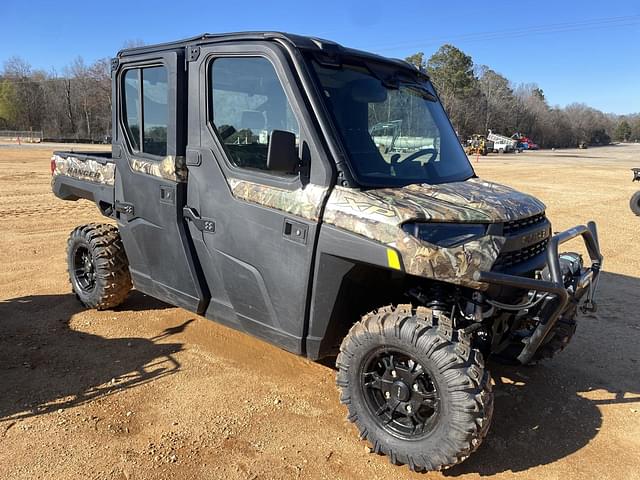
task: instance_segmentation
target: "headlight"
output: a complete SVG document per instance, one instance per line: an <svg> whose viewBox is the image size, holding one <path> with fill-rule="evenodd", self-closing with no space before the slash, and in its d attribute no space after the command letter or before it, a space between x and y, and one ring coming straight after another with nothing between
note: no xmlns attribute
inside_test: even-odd
<svg viewBox="0 0 640 480"><path fill-rule="evenodd" d="M419 239L432 244L443 247L453 247L470 241L485 235L488 226L480 224L459 224L437 223L407 223L402 225L403 230L407 233Z"/></svg>

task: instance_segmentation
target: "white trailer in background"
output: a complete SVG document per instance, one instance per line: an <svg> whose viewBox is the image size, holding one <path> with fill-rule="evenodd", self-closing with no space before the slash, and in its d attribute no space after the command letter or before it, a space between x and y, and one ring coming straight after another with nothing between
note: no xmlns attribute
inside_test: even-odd
<svg viewBox="0 0 640 480"><path fill-rule="evenodd" d="M493 149L494 153L507 153L511 152L516 151L517 145L517 140L501 135L493 133L490 129L487 138L488 140L493 141L494 145Z"/></svg>

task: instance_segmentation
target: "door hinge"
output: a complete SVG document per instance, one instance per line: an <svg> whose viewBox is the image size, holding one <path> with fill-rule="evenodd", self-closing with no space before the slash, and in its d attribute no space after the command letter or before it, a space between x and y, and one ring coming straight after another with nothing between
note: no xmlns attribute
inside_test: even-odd
<svg viewBox="0 0 640 480"><path fill-rule="evenodd" d="M199 46L195 46L189 45L191 46L187 46L187 52L186 58L187 56L187 62L190 62L195 61L199 58L200 52L200 48Z"/></svg>
<svg viewBox="0 0 640 480"><path fill-rule="evenodd" d="M130 203L116 201L115 204L115 210L120 213L123 213L128 215L133 216L135 212L134 205Z"/></svg>
<svg viewBox="0 0 640 480"><path fill-rule="evenodd" d="M203 232L208 233L215 233L215 221L212 219L204 217L200 217L199 213L193 208L186 205L183 209L183 215L185 219L192 222L197 229Z"/></svg>

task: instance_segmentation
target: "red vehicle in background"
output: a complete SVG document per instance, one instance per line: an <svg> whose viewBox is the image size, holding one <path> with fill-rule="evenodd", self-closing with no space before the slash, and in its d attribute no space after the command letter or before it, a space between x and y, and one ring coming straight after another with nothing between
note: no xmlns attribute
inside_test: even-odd
<svg viewBox="0 0 640 480"><path fill-rule="evenodd" d="M524 150L538 150L539 146L528 137L523 135L519 133L516 133L511 136L511 138L517 141L516 151L521 152Z"/></svg>

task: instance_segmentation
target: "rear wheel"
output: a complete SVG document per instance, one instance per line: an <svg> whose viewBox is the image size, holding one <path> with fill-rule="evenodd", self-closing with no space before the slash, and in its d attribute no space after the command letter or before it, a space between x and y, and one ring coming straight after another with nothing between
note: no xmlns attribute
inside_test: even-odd
<svg viewBox="0 0 640 480"><path fill-rule="evenodd" d="M461 331L453 331L447 319L438 319L426 308L412 309L410 305L384 308L365 316L353 326L343 341L337 361L338 368L337 383L341 391L341 401L348 406L349 414L348 419L356 424L362 437L368 440L376 453L388 455L393 464L406 464L414 471L445 469L462 461L478 448L489 428L493 409L490 374L485 369L481 352L471 348L467 337Z"/></svg>
<svg viewBox="0 0 640 480"><path fill-rule="evenodd" d="M68 239L67 254L69 278L76 297L87 307L101 310L115 307L123 302L132 286L128 262L117 228L107 224L89 224L75 228Z"/></svg>
<svg viewBox="0 0 640 480"><path fill-rule="evenodd" d="M630 207L632 211L635 215L640 216L640 191L637 191L631 198L630 203Z"/></svg>

